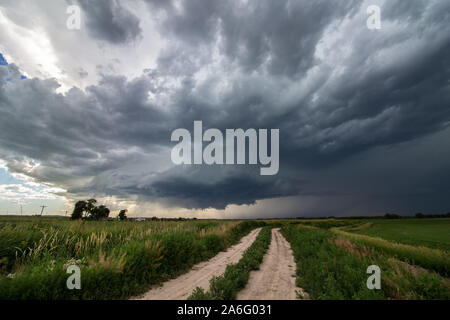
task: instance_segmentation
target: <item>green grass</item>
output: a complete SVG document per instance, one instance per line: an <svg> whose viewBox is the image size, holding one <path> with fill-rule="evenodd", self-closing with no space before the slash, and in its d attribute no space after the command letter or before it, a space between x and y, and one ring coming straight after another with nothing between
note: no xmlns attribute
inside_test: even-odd
<svg viewBox="0 0 450 320"><path fill-rule="evenodd" d="M448 251L439 250L421 246L414 246L398 243L391 242L381 238L347 232L337 228L331 230L338 235L351 239L352 241L371 248L379 252L401 260L411 264L417 265L437 272L445 276L450 276L450 255Z"/></svg>
<svg viewBox="0 0 450 320"><path fill-rule="evenodd" d="M359 220L348 219L342 220L344 219L338 219L330 218L328 219L314 219L316 220L311 219L297 220L290 222L290 224L300 224L315 227L324 229L328 229L336 227L351 227L357 225L358 225L362 222Z"/></svg>
<svg viewBox="0 0 450 320"><path fill-rule="evenodd" d="M414 246L422 246L449 251L450 251L450 219L407 219L381 220L373 220L366 223L367 228L363 228L356 230L347 229L347 231L353 232L374 237L379 237L387 240Z"/></svg>
<svg viewBox="0 0 450 320"><path fill-rule="evenodd" d="M119 222L71 221L63 219L33 218L0 219L0 299L103 299L126 298L146 291L150 285L175 277L191 268L194 264L210 258L235 243L254 228L264 225L264 222L246 221L192 221L178 222L166 221L144 222ZM82 259L85 266L82 270L81 276L82 290L67 290L66 283L68 276L63 267L71 259ZM7 274L13 274L14 278L8 278Z"/></svg>
<svg viewBox="0 0 450 320"><path fill-rule="evenodd" d="M125 298L145 292L151 285L173 278L190 269L194 264L208 259L235 243L254 228L264 226L283 226L282 233L291 244L297 264L297 279L299 286L309 293L312 299L450 299L450 281L447 277L450 272L449 234L450 219L407 219L389 220L381 219L359 220L322 219L316 220L230 221L175 221L119 222L72 221L63 218L13 217L0 217L0 299L110 299ZM270 227L265 227L238 264L227 267L224 276L212 279L209 292L195 291L191 297L197 299L235 299L237 292L246 286L250 271L258 268L269 245L271 236ZM68 290L65 285L68 276L63 267L70 259L82 259L81 290ZM382 291L374 291L366 289L366 267L376 263L382 270Z"/></svg>
<svg viewBox="0 0 450 320"><path fill-rule="evenodd" d="M330 230L307 227L291 226L282 227L282 233L291 245L297 265L297 284L307 292L312 299L450 299L449 281L435 273L406 264L386 254L377 252L361 244L342 237ZM369 265L377 265L382 269L381 282L381 290L369 290L366 285L367 277L366 270Z"/></svg>
<svg viewBox="0 0 450 320"><path fill-rule="evenodd" d="M282 228L281 233L290 242L297 265L297 285L302 288L309 294L312 299L384 299L384 294L379 291L368 290L366 286L366 275L365 273L368 263L362 263L354 256L350 253L337 247L330 242L332 233L323 229L304 228L296 226Z"/></svg>
<svg viewBox="0 0 450 320"><path fill-rule="evenodd" d="M237 293L245 287L249 279L250 271L258 269L269 246L271 241L271 227L264 227L260 232L252 245L246 251L240 261L236 264L232 265L228 265L223 275L218 277L213 277L210 281L210 290L206 293L202 288L197 287L189 298L191 300L235 300Z"/></svg>

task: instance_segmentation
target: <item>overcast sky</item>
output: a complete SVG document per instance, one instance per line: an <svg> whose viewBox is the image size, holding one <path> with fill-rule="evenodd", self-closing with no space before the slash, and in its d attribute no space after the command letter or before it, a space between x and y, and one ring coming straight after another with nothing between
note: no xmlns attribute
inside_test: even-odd
<svg viewBox="0 0 450 320"><path fill-rule="evenodd" d="M157 0L51 0L1 0L0 5L0 213L19 213L21 204L25 213L36 213L41 205L48 205L48 213L71 213L74 200L95 197L115 210L128 208L134 216L185 216L230 218L371 215L392 212L403 214L449 212L450 205L450 0L371 0L365 1L297 0L197 0L179 1ZM243 165L238 166L174 165L171 161L171 132L178 128L192 129L194 120L202 120L204 128L280 129L280 170L276 176L259 176L259 166ZM81 30L68 30L67 24L69 4L81 7ZM381 7L381 29L369 30L367 9L371 4Z"/></svg>

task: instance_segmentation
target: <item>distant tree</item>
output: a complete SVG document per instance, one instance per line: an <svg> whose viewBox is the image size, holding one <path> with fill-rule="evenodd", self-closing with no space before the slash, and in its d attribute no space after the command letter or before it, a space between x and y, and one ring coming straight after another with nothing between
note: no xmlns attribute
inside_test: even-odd
<svg viewBox="0 0 450 320"><path fill-rule="evenodd" d="M98 206L100 207L93 206L90 211L89 213L89 217L94 220L100 220L108 218L110 211L106 206L102 205Z"/></svg>
<svg viewBox="0 0 450 320"><path fill-rule="evenodd" d="M422 213L417 213L416 212L415 217L420 219L425 218L425 215Z"/></svg>
<svg viewBox="0 0 450 320"><path fill-rule="evenodd" d="M99 220L108 218L110 211L105 205L96 206L97 200L93 199L90 199L86 201L78 201L75 205L75 207L71 217L72 220L81 219Z"/></svg>
<svg viewBox="0 0 450 320"><path fill-rule="evenodd" d="M83 218L83 214L86 212L87 208L87 202L85 201L79 201L77 202L76 202L71 218L73 220L77 220Z"/></svg>
<svg viewBox="0 0 450 320"><path fill-rule="evenodd" d="M118 215L119 220L124 221L122 220L127 220L127 218L126 214L127 210L126 209L124 210L120 210L119 214Z"/></svg>
<svg viewBox="0 0 450 320"><path fill-rule="evenodd" d="M108 218L110 213L110 209L103 205L101 205L98 210L99 215L98 215L100 219L104 218L104 219Z"/></svg>
<svg viewBox="0 0 450 320"><path fill-rule="evenodd" d="M87 200L87 207L86 209L89 215L92 215L93 211L95 211L97 200L95 199L91 199Z"/></svg>
<svg viewBox="0 0 450 320"><path fill-rule="evenodd" d="M393 213L386 213L384 217L384 218L389 219L399 219L402 218L398 215Z"/></svg>

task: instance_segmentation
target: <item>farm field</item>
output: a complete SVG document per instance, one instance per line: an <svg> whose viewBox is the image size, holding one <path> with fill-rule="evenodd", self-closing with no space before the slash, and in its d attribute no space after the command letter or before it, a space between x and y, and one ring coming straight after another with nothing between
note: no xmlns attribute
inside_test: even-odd
<svg viewBox="0 0 450 320"><path fill-rule="evenodd" d="M291 225L282 229L282 233L291 244L297 266L297 284L307 292L311 299L433 299L450 299L450 282L448 278L449 258L447 252L426 248L421 249L411 246L402 246L398 247L387 241L382 242L374 241L370 237L364 238L354 237L351 233L343 232L335 228L318 228L305 225ZM379 266L381 273L381 290L369 290L366 285L367 275L366 270L371 265Z"/></svg>
<svg viewBox="0 0 450 320"><path fill-rule="evenodd" d="M391 241L416 246L423 246L450 251L450 219L403 219L383 220L379 220L371 221L353 229L347 229L348 231L369 236L378 237Z"/></svg>
<svg viewBox="0 0 450 320"><path fill-rule="evenodd" d="M165 299L174 300L193 299L197 300L272 299L450 299L450 255L445 244L449 242L448 219L399 219L394 221L385 219L356 220L344 219L293 219L254 221L203 220L189 221L72 221L63 218L13 217L0 217L0 299ZM67 267L72 264L80 266L82 273L82 290L67 290ZM369 290L365 284L368 277L366 270L369 265L378 265L382 271L381 290Z"/></svg>

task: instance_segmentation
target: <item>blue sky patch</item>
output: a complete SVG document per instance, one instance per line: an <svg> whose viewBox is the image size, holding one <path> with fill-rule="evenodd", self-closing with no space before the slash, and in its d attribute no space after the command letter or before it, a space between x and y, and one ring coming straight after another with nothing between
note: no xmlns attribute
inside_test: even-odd
<svg viewBox="0 0 450 320"><path fill-rule="evenodd" d="M7 171L3 168L0 168L0 184L19 184L23 183L22 181L15 178Z"/></svg>
<svg viewBox="0 0 450 320"><path fill-rule="evenodd" d="M7 61L6 60L2 54L0 52L0 65L8 65Z"/></svg>

